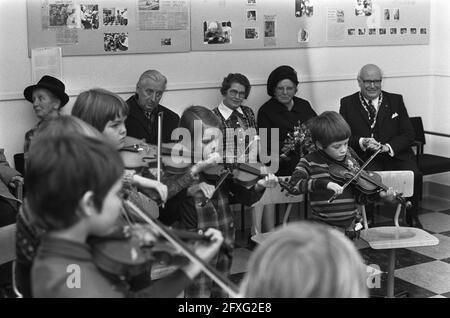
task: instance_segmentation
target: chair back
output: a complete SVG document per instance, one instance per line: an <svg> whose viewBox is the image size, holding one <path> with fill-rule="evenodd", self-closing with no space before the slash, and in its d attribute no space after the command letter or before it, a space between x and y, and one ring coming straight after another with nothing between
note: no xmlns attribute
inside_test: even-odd
<svg viewBox="0 0 450 318"><path fill-rule="evenodd" d="M376 173L380 175L382 180L380 181L387 187L392 187L398 194L402 193L402 197L411 197L414 192L414 174L412 171L404 170L402 171L377 171ZM399 202L394 218L394 223L398 228L399 224L398 221L402 207ZM363 217L364 228L368 228L367 218L364 205L359 207Z"/></svg>
<svg viewBox="0 0 450 318"><path fill-rule="evenodd" d="M383 184L388 187L392 187L397 193L403 193L403 197L409 197L413 195L414 189L414 172L407 170L403 170L399 171L376 171L376 173L380 175L382 180Z"/></svg>
<svg viewBox="0 0 450 318"><path fill-rule="evenodd" d="M290 195L285 191L281 191L282 189L278 183L275 188L267 188L264 193L260 200L256 202L253 206L259 205L274 204L282 204L295 203L304 201L304 194L300 195ZM287 181L291 177L287 176L288 177L278 177Z"/></svg>
<svg viewBox="0 0 450 318"><path fill-rule="evenodd" d="M16 224L12 224L6 226L0 227L0 264L2 264L15 260L16 256L15 247L15 242Z"/></svg>
<svg viewBox="0 0 450 318"><path fill-rule="evenodd" d="M414 130L415 134L415 141L417 141L423 144L425 144L425 136L422 119L421 117L410 117L410 120Z"/></svg>
<svg viewBox="0 0 450 318"><path fill-rule="evenodd" d="M24 165L25 167L24 153L16 153L18 154L14 154L13 157L14 161L15 169L23 175L24 173Z"/></svg>

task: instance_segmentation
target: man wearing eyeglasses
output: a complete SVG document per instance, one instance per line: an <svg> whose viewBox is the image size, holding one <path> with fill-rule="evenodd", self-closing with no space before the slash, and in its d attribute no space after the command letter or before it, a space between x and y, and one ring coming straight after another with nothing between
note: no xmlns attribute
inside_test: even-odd
<svg viewBox="0 0 450 318"><path fill-rule="evenodd" d="M377 171L388 170L410 170L414 172L414 195L411 200L413 206L406 216L407 222L410 226L422 227L417 217L419 200L418 200L422 185L422 176L417 166L411 147L414 141L415 134L401 95L387 92L382 90L382 71L377 65L367 64L360 69L357 78L360 91L340 99L340 112L350 126L352 133L349 144L358 154L362 160L366 161L371 155L381 147L381 153L376 156L368 166L369 170Z"/></svg>
<svg viewBox="0 0 450 318"><path fill-rule="evenodd" d="M167 78L156 70L146 70L140 77L136 86L136 93L126 101L129 106L129 114L125 122L127 130L127 135L133 137L140 139L145 139L147 143L155 145L157 144L158 125L157 116L159 112L163 112L162 142L171 142L171 134L174 129L177 128L180 117L176 113L165 107L159 104L167 85Z"/></svg>

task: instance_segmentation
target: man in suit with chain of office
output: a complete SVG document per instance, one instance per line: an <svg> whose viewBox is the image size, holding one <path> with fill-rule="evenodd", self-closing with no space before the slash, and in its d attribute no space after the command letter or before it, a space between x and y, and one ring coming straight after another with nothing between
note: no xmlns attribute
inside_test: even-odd
<svg viewBox="0 0 450 318"><path fill-rule="evenodd" d="M340 99L340 112L350 126L352 133L349 144L365 162L376 150L381 147L381 151L368 166L369 170L377 171L388 170L410 170L414 172L414 194L411 200L413 207L407 212L406 219L408 225L415 227L422 227L418 218L418 210L419 198L422 185L422 175L417 166L413 152L411 148L415 137L414 131L401 95L387 92L382 90L382 73L380 68L373 64L367 64L360 69L357 79L361 91Z"/></svg>

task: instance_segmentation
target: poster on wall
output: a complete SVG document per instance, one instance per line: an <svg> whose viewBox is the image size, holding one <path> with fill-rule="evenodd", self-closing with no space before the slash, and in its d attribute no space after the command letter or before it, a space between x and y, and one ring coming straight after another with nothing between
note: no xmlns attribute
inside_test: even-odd
<svg viewBox="0 0 450 318"><path fill-rule="evenodd" d="M138 22L138 30L187 30L189 26L189 19L188 0L138 0L137 10Z"/></svg>
<svg viewBox="0 0 450 318"><path fill-rule="evenodd" d="M32 48L61 46L63 56L92 55L176 52L185 52L190 50L190 0L27 0L27 11L28 49L30 58Z"/></svg>
<svg viewBox="0 0 450 318"><path fill-rule="evenodd" d="M264 15L264 47L272 47L276 46L276 32L275 34L276 26L276 15Z"/></svg>
<svg viewBox="0 0 450 318"><path fill-rule="evenodd" d="M342 8L337 9L335 8L327 8L327 34L326 32L327 41L343 40L345 37L346 26L345 21L345 14Z"/></svg>
<svg viewBox="0 0 450 318"><path fill-rule="evenodd" d="M62 66L61 47L48 47L46 48L37 48L32 50L31 58L32 74L32 82L35 83L45 75L49 75L62 80Z"/></svg>

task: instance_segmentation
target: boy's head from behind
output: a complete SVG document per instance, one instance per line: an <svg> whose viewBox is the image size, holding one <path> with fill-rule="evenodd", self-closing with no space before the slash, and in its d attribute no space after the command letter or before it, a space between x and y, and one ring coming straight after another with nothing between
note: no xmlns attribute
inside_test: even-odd
<svg viewBox="0 0 450 318"><path fill-rule="evenodd" d="M96 129L92 126L86 122L74 116L66 115L62 115L43 122L40 124L35 136L44 137L51 137L60 136L64 134L71 134L78 133L84 136L95 138L103 140L103 135Z"/></svg>
<svg viewBox="0 0 450 318"><path fill-rule="evenodd" d="M129 108L125 101L118 95L104 89L96 88L81 93L76 100L72 109L72 115L81 119L94 127L102 133L115 145L119 148L123 145L123 139L126 135L126 129L124 123L129 112Z"/></svg>
<svg viewBox="0 0 450 318"><path fill-rule="evenodd" d="M250 259L247 274L243 282L242 289L244 297L257 298L330 298L367 297L366 276L365 266L360 255L352 243L342 233L326 225L308 222L294 222L276 231L257 248Z"/></svg>
<svg viewBox="0 0 450 318"><path fill-rule="evenodd" d="M117 151L109 145L99 140L73 133L59 136L39 136L33 141L26 164L25 177L27 188L26 200L31 210L44 225L50 230L61 230L69 228L79 222L86 214L84 208L86 204L92 207L91 211L101 211L106 198L112 189L121 179L123 171L123 163Z"/></svg>
<svg viewBox="0 0 450 318"><path fill-rule="evenodd" d="M342 155L346 153L347 151L348 140L351 135L351 129L343 117L335 111L326 111L313 119L310 127L312 139L317 144L318 148L323 150L334 159L341 160Z"/></svg>

